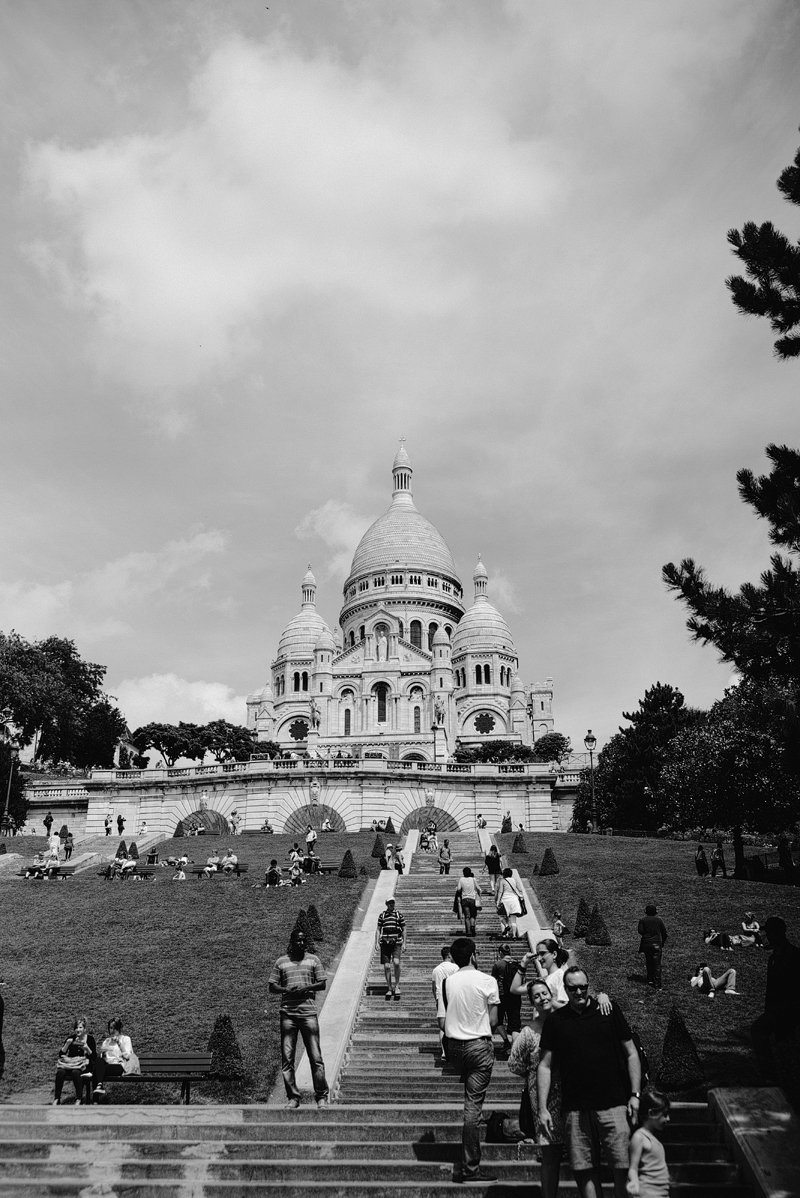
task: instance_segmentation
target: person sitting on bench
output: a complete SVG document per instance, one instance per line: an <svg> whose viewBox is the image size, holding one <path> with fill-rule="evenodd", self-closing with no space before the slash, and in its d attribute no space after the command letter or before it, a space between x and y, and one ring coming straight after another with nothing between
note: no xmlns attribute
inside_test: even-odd
<svg viewBox="0 0 800 1198"><path fill-rule="evenodd" d="M107 1035L101 1044L93 1066L94 1094L105 1094L104 1082L106 1077L118 1077L124 1074L133 1053L131 1038L122 1033L123 1024L120 1017L109 1019Z"/></svg>
<svg viewBox="0 0 800 1198"><path fill-rule="evenodd" d="M221 860L216 850L214 849L209 857L208 857L206 865L203 870L203 876L209 877L215 872L219 872Z"/></svg>
<svg viewBox="0 0 800 1198"><path fill-rule="evenodd" d="M230 874L238 869L238 856L229 848L221 862L221 867L223 873Z"/></svg>

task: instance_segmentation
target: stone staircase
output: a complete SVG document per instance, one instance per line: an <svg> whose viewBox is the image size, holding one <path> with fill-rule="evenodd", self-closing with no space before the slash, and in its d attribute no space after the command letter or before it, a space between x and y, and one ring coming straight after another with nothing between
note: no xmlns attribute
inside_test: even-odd
<svg viewBox="0 0 800 1198"><path fill-rule="evenodd" d="M242 1194L292 1198L361 1196L379 1198L436 1198L456 1191L451 1178L460 1150L463 1087L454 1072L438 1062L438 1037L430 985L431 968L441 959L440 948L461 931L452 909L453 893L464 863L478 872L483 856L474 835L450 835L454 861L450 877L440 877L434 857L416 853L410 874L398 880L397 903L408 924L399 1002L385 1002L385 980L376 956L373 962L333 1104L319 1111L309 1103L295 1112L279 1106L164 1106L48 1107L0 1106L0 1198L5 1195L164 1196L179 1198ZM743 1185L705 1104L675 1104L666 1140L673 1198L745 1198L752 1192ZM483 1162L499 1180L469 1189L496 1198L539 1195L539 1170L530 1146L486 1145ZM485 1109L517 1113L522 1082L497 1059ZM479 964L488 971L496 953L498 922L489 902L478 919ZM578 1194L568 1166L562 1166L561 1196Z"/></svg>

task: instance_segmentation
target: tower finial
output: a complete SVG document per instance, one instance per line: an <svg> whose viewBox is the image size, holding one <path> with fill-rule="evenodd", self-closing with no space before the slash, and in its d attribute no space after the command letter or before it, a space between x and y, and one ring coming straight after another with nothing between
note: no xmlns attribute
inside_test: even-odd
<svg viewBox="0 0 800 1198"><path fill-rule="evenodd" d="M409 457L405 447L406 439L403 435L400 439L400 446L395 456L392 469L393 481L393 503L413 504L411 489L411 478L413 471Z"/></svg>
<svg viewBox="0 0 800 1198"><path fill-rule="evenodd" d="M307 572L302 582L301 590L303 607L316 607L316 581L311 569L311 565L309 562Z"/></svg>
<svg viewBox="0 0 800 1198"><path fill-rule="evenodd" d="M475 598L476 602L480 598L486 598L487 585L488 581L488 573L479 552L476 565L473 574L473 579L475 590Z"/></svg>

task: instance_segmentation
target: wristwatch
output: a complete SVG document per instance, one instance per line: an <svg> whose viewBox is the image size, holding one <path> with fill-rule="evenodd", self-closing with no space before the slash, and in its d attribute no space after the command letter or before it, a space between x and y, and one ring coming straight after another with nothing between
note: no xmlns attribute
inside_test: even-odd
<svg viewBox="0 0 800 1198"><path fill-rule="evenodd" d="M630 1097L639 1100L640 1098L640 1092L633 1092Z"/></svg>

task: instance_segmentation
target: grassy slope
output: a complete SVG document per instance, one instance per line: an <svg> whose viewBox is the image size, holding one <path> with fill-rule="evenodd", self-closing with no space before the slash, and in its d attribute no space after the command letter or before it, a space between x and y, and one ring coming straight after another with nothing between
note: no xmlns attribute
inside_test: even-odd
<svg viewBox="0 0 800 1198"><path fill-rule="evenodd" d="M703 881L697 876L693 861L694 845L680 842L569 835L525 836L529 853L511 858L526 881L548 846L553 847L560 869L558 876L532 878L532 885L548 918L558 907L568 927L572 928L580 897L599 904L613 943L608 948L592 947L566 937L566 946L575 946L578 961L586 967L593 983L615 997L639 1031L652 1066L659 1062L670 1009L674 1003L684 1017L700 1053L708 1084L758 1084L758 1074L742 1033L762 1010L768 952L752 948L737 948L731 953L705 947L701 932L710 926L731 932L738 930L745 910L753 910L762 924L770 913L786 919L790 941L800 943L800 889L732 880ZM663 967L664 991L658 995L645 985L644 957L638 955L637 925L647 902L655 902L669 932ZM688 985L688 975L706 961L716 976L729 966L736 966L739 997L719 996L713 1003L701 998ZM498 843L510 850L513 836L498 836Z"/></svg>
<svg viewBox="0 0 800 1198"><path fill-rule="evenodd" d="M255 888L273 855L284 865L293 836L244 837L234 841L241 860L251 864L248 877L169 884L169 868L150 882L109 883L89 872L66 882L32 883L0 876L0 974L4 974L6 1073L0 1084L0 1100L52 1078L57 1050L77 1012L87 1014L96 1034L110 1014L120 1013L138 1051L205 1048L217 1013L230 1014L251 1079L247 1093L263 1102L278 1073L277 999L267 995L267 980L274 959L283 952L299 909L317 905L326 935L318 949L325 965L333 961L347 936L367 878L315 877L302 886L267 891ZM372 877L379 869L371 855L373 833L352 835L328 834L320 837L322 854L340 859L349 846L359 869L363 863ZM200 863L209 854L213 839L187 838L158 845L161 855L179 847ZM116 1088L117 1101L143 1091ZM156 1101L174 1098L161 1086Z"/></svg>

